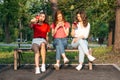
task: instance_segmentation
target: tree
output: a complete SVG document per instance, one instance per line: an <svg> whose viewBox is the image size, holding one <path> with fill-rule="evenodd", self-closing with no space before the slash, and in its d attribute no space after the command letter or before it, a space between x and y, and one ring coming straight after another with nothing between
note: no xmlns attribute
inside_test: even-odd
<svg viewBox="0 0 120 80"><path fill-rule="evenodd" d="M120 52L120 0L117 0L116 9L116 19L115 32L115 40L113 50L116 51Z"/></svg>
<svg viewBox="0 0 120 80"><path fill-rule="evenodd" d="M13 28L12 29L13 23L15 25L16 20L15 20L17 16L18 15L14 15L18 12L18 7L19 7L17 3L19 1L17 0L2 0L1 6L0 13L3 13L0 15L1 17L1 22L3 29L3 30L5 33L4 34L5 38L5 42L10 43L11 41L11 31Z"/></svg>
<svg viewBox="0 0 120 80"><path fill-rule="evenodd" d="M111 20L110 22L109 20L109 28L108 37L108 41L107 46L112 46L114 43L114 39L115 27L115 20Z"/></svg>
<svg viewBox="0 0 120 80"><path fill-rule="evenodd" d="M49 0L51 3L52 8L53 12L52 15L54 20L54 16L57 9L58 9L57 4L58 0Z"/></svg>

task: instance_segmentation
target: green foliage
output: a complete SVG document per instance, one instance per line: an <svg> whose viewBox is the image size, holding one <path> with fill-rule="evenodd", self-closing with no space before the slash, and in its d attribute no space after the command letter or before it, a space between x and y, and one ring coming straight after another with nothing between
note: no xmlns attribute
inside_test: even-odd
<svg viewBox="0 0 120 80"><path fill-rule="evenodd" d="M64 15L68 15L66 17L69 22L73 22L74 16L77 10L81 9L85 10L88 16L89 21L91 25L91 31L90 35L92 35L94 37L102 37L107 38L109 26L109 23L108 22L112 20L115 20L115 0L86 0L88 1L84 0L60 0L58 3L59 10L60 9L66 14Z"/></svg>
<svg viewBox="0 0 120 80"><path fill-rule="evenodd" d="M103 56L106 55L106 54L111 52L112 50L112 46L110 47L101 47L103 46L99 47L92 48L93 52L93 55L97 57Z"/></svg>
<svg viewBox="0 0 120 80"><path fill-rule="evenodd" d="M0 46L0 51L1 53L6 52L12 52L13 51L15 47L8 47L10 46L6 47L8 46L4 47Z"/></svg>
<svg viewBox="0 0 120 80"><path fill-rule="evenodd" d="M23 36L22 34L23 39L26 39L30 41L32 39L32 35L30 34L33 34L31 29L29 29L29 22L31 18L35 16L35 14L42 10L44 10L47 14L49 18L49 23L53 22L52 21L52 12L53 12L51 8L51 4L48 0L48 2L45 2L45 0L3 0L3 2L0 2L0 37L0 41L5 41L7 32L5 32L5 28L8 27L9 31L8 29L9 36L11 39L11 41L15 41L16 39L20 37L20 32L22 32ZM82 9L84 9L87 13L89 21L91 25L91 30L90 35L92 35L94 37L101 37L101 36L106 38L108 33L109 23L107 22L114 21L115 19L115 6L116 8L115 0L79 0L58 0L58 8L62 10L64 13L66 20L71 23L74 21L74 17L77 10ZM20 21L21 23L21 29L20 26ZM51 34L49 35L51 39ZM6 25L7 23L8 25L8 26Z"/></svg>

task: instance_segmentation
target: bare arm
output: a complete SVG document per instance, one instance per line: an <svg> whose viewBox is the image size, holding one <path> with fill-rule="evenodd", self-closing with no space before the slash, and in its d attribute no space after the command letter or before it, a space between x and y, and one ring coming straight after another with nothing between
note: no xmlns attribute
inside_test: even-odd
<svg viewBox="0 0 120 80"><path fill-rule="evenodd" d="M74 37L75 37L75 26L76 25L72 24L71 36Z"/></svg>
<svg viewBox="0 0 120 80"><path fill-rule="evenodd" d="M53 37L56 33L58 28L60 27L58 23L55 28L52 28L52 35Z"/></svg>
<svg viewBox="0 0 120 80"><path fill-rule="evenodd" d="M30 24L30 28L33 28L33 25L31 24L35 24L37 22L36 18L32 18L34 19L31 19Z"/></svg>
<svg viewBox="0 0 120 80"><path fill-rule="evenodd" d="M64 31L67 37L69 34L69 28L67 28L63 27Z"/></svg>
<svg viewBox="0 0 120 80"><path fill-rule="evenodd" d="M56 27L54 30L52 27L52 35L53 37L56 33L57 31Z"/></svg>
<svg viewBox="0 0 120 80"><path fill-rule="evenodd" d="M69 27L65 28L65 24L63 21L61 24L61 26L62 26L64 31L67 37L69 34L69 28L67 28ZM68 26L70 27L70 24L68 23L66 23L67 25Z"/></svg>
<svg viewBox="0 0 120 80"><path fill-rule="evenodd" d="M46 41L47 48L50 48L51 47L49 43L49 37L47 32Z"/></svg>
<svg viewBox="0 0 120 80"><path fill-rule="evenodd" d="M48 34L47 32L46 38L47 44L49 41L49 39Z"/></svg>

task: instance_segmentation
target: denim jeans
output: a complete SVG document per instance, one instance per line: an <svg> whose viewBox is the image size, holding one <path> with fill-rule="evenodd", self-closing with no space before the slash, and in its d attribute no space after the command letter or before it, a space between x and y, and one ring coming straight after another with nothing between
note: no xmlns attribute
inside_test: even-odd
<svg viewBox="0 0 120 80"><path fill-rule="evenodd" d="M80 39L76 42L72 42L71 45L72 47L77 48L78 48L79 52L79 62L84 62L84 58L86 53L88 53L88 44L87 40L81 39Z"/></svg>
<svg viewBox="0 0 120 80"><path fill-rule="evenodd" d="M65 49L67 46L67 39L65 38L55 38L53 42L53 46L55 47L56 51L56 60L60 60L61 59L61 55L64 54L65 54Z"/></svg>

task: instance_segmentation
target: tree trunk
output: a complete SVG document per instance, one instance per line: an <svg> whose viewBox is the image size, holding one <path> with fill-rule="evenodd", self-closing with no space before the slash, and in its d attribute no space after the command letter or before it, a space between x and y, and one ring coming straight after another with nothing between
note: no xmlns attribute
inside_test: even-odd
<svg viewBox="0 0 120 80"><path fill-rule="evenodd" d="M113 50L119 52L120 52L120 0L117 0L117 4L116 13L116 19L115 32L115 40Z"/></svg>
<svg viewBox="0 0 120 80"><path fill-rule="evenodd" d="M21 19L19 20L19 24L20 36L19 34L20 38L20 42L22 42L23 37L22 36L22 30L21 32L22 28Z"/></svg>
<svg viewBox="0 0 120 80"><path fill-rule="evenodd" d="M115 26L115 21L110 21L109 23L109 27L108 40L108 46L112 46L114 42L114 38Z"/></svg>
<svg viewBox="0 0 120 80"><path fill-rule="evenodd" d="M56 12L58 8L57 5L57 1L59 0L49 0L51 3L52 9L53 11L52 16L54 20L55 11Z"/></svg>
<svg viewBox="0 0 120 80"><path fill-rule="evenodd" d="M6 18L6 21L4 25L5 25L5 41L6 43L10 43L11 42L10 35L9 22L8 18Z"/></svg>

